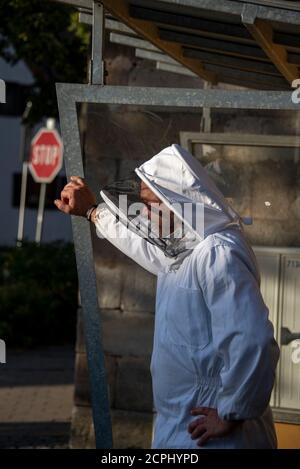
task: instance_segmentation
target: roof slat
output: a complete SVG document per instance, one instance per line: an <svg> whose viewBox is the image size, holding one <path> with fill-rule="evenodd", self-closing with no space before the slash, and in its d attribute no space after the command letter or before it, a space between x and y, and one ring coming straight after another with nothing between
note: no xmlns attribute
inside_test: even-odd
<svg viewBox="0 0 300 469"><path fill-rule="evenodd" d="M265 53L262 49L255 45L249 45L233 42L216 39L209 38L199 35L192 34L188 34L164 28L159 28L159 35L161 39L172 42L176 42L182 44L189 45L198 46L203 49L213 50L221 52L230 52L236 55L246 57L256 58L260 58L269 61L269 60Z"/></svg>
<svg viewBox="0 0 300 469"><path fill-rule="evenodd" d="M293 34L291 34L284 32L274 30L273 33L273 39L274 43L282 45L296 48L300 50L300 33L299 31L299 35Z"/></svg>
<svg viewBox="0 0 300 469"><path fill-rule="evenodd" d="M185 56L190 57L198 58L204 63L210 63L222 65L240 69L242 70L257 71L268 74L273 75L281 76L279 72L275 66L271 63L264 62L256 60L247 59L240 57L224 55L225 54L220 53L205 51L203 50L184 47L183 52Z"/></svg>
<svg viewBox="0 0 300 469"><path fill-rule="evenodd" d="M254 42L251 35L243 25L213 21L198 17L185 15L179 15L175 13L171 13L166 11L147 8L137 5L130 4L129 9L130 15L134 18L150 21L157 23L170 25L195 30L199 32L204 32L213 33L218 35L248 39L250 42Z"/></svg>
<svg viewBox="0 0 300 469"><path fill-rule="evenodd" d="M205 67L206 69L215 73L218 75L218 79L221 81L223 77L230 77L235 78L240 82L240 86L244 86L248 81L259 84L264 83L270 86L270 89L276 89L274 88L285 89L289 89L288 85L285 79L281 76L272 76L257 72L253 72L234 69L230 67L225 67L220 65L210 64L206 64Z"/></svg>

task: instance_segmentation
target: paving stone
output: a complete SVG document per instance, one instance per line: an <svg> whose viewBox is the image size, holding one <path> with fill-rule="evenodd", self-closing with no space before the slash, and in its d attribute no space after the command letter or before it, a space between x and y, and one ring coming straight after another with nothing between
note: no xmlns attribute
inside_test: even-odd
<svg viewBox="0 0 300 469"><path fill-rule="evenodd" d="M113 449L134 449L139 448L146 449L151 447L152 435L153 417L152 413L142 412L124 411L112 409L111 411L113 438ZM72 420L72 426L70 446L73 449L84 449L95 448L95 441L93 429L91 408L85 407L80 407L76 406L73 411Z"/></svg>
<svg viewBox="0 0 300 469"><path fill-rule="evenodd" d="M136 412L130 411L112 410L112 424L113 432L114 448L121 449L135 449L137 448L146 449L151 448L153 419L153 414L149 412Z"/></svg>

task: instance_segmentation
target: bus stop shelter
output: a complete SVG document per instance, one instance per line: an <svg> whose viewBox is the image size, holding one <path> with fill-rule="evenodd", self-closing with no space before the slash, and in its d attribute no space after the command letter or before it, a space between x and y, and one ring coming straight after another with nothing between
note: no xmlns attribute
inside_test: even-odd
<svg viewBox="0 0 300 469"><path fill-rule="evenodd" d="M300 84L299 70L300 62L300 6L291 1L247 0L105 0L101 2L89 0L59 0L78 8L81 20L92 25L92 51L89 84L56 84L61 128L65 150L64 158L67 176L74 174L84 177L84 172L76 106L80 103L114 104L120 106L143 106L150 110L171 110L175 112L194 112L203 111L202 117L206 122L203 128L209 134L209 109L285 110L297 113L299 106L297 88ZM92 408L97 448L109 448L113 447L110 413L101 336L101 315L99 311L90 229L87 220L72 217L73 234L76 254L81 302L83 311L85 336L91 387ZM137 56L156 61L158 68L201 77L207 86L202 89L169 88L130 86L109 86L105 84L105 68L103 59L104 37L105 27L112 30L111 39L135 48ZM268 146L283 144L288 147L299 148L299 136L289 136L283 143L270 136L261 143ZM207 137L204 132L203 142L223 141L221 135ZM299 415L295 413L288 418L300 423ZM222 90L222 84L246 88L236 89L225 86ZM285 335L285 344L290 342Z"/></svg>

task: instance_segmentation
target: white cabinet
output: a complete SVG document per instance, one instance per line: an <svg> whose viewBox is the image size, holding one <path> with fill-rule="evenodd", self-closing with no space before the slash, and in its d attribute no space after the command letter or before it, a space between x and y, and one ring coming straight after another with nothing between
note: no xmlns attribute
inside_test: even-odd
<svg viewBox="0 0 300 469"><path fill-rule="evenodd" d="M293 353L300 344L300 249L294 248L274 248L254 247L261 274L261 289L265 302L270 310L270 319L274 326L275 336L280 346L281 355L277 371L276 381L271 401L275 418L281 421L300 422L300 361L293 359Z"/></svg>

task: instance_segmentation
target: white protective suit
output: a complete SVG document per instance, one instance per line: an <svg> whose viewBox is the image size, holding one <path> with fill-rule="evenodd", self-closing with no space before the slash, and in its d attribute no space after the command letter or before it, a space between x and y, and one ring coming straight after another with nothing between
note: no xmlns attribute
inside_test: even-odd
<svg viewBox="0 0 300 469"><path fill-rule="evenodd" d="M260 292L260 278L254 254L244 237L239 216L233 211L200 164L192 155L175 143L136 169L136 173L166 205L177 200L200 201L204 202L204 237L198 240L197 245L182 256L174 259L165 256L162 250L128 229L118 221L104 203L98 205L96 227L98 236L107 238L118 248L147 270L157 276L157 285L154 342L151 364L154 404L157 413L152 448L181 448L200 449L187 430L188 425L198 417L190 415L190 408L204 406L216 408L221 419L245 420L227 437L210 439L203 448L276 448L277 443L269 401L274 382L276 365L279 357L279 349L273 335L273 327L268 318L268 311ZM116 238L110 234L117 223L123 236Z"/></svg>

